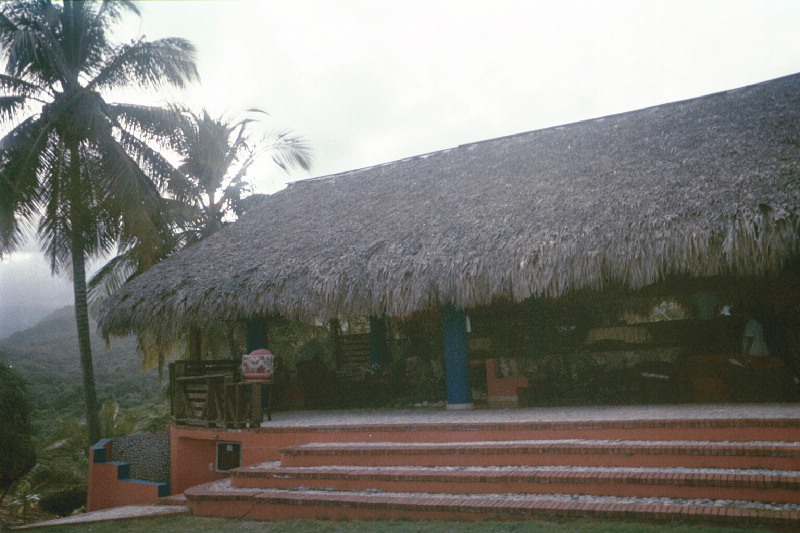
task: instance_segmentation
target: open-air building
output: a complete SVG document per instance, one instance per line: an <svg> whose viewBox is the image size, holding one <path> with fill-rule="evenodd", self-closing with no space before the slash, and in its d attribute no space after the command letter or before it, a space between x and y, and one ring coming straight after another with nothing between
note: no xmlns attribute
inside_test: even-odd
<svg viewBox="0 0 800 533"><path fill-rule="evenodd" d="M228 228L174 255L124 286L105 308L99 324L107 335L136 334L158 340L189 338L194 356L203 352L203 332L224 324L239 324L244 350L269 347L271 324L277 319L319 324L331 331L329 369L349 393L379 394L386 382L370 389L364 383L377 374L383 378L423 362L429 374L440 361L445 378L447 407L576 404L760 401L796 401L800 327L800 74L734 90L631 112L469 144L367 168L296 182L268 197ZM186 430L179 425L172 428L173 490L214 479L214 473L188 475L188 459L177 459L178 451L206 464L218 429ZM769 356L749 357L741 352L745 312L761 321L772 347ZM246 451L242 443L242 463L267 460L271 452ZM359 341L341 326L367 322Z"/></svg>
<svg viewBox="0 0 800 533"><path fill-rule="evenodd" d="M796 272L791 271L800 249L798 230L800 126L798 105L800 76L792 76L741 89L628 113L471 144L373 167L290 184L224 231L170 258L119 291L101 321L106 334L138 333L168 339L225 323L278 316L312 322L358 316L443 320L447 373L454 374L448 404L472 403L466 381L470 340L479 358L546 356L549 351L574 351L578 344L626 341L696 350L699 333L690 319L678 324L656 324L651 331L596 331L614 325L626 325L626 315L642 314L638 322L646 321L660 302L684 304L682 317L691 318L691 300L696 293L715 292L720 305L731 305L732 320L713 320L709 350L719 356L737 354L742 325L734 322L741 306L752 306L787 325L798 296ZM474 330L466 340L465 316Z"/></svg>

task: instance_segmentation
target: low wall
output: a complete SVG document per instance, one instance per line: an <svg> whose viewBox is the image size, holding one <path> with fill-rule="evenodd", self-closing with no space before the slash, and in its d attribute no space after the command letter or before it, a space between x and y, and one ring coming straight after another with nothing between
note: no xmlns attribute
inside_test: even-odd
<svg viewBox="0 0 800 533"><path fill-rule="evenodd" d="M155 504L159 497L169 496L169 483L139 479L132 475L130 463L114 459L115 454L132 458L137 469L149 477L163 478L163 468L169 469L169 434L161 436L142 436L138 438L103 439L89 449L87 511L91 511L128 505L146 505ZM150 456L158 456L154 467L145 464ZM119 439L119 450L115 447ZM167 466L162 463L165 457Z"/></svg>
<svg viewBox="0 0 800 533"><path fill-rule="evenodd" d="M144 434L136 434L114 439L111 454L114 461L128 462L130 469L130 477L145 481L164 483L169 482L170 458L170 440L169 433L148 433Z"/></svg>

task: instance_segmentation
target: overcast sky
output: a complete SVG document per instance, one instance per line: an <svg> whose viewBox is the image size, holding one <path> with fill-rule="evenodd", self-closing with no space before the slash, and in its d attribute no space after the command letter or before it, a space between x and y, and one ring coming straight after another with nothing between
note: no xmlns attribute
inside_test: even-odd
<svg viewBox="0 0 800 533"><path fill-rule="evenodd" d="M128 24L130 31L145 34L148 39L175 36L187 38L196 44L202 83L185 92L154 95L127 95L127 99L151 103L174 99L231 116L254 106L269 111L275 129L289 129L305 137L313 148L315 163L310 176L321 176L477 141L703 95L800 72L800 0L753 0L550 0L452 0L208 0L154 1L138 2L143 17ZM0 260L0 306L20 300L58 306L71 303L71 285L64 279L53 279L34 242L23 251ZM260 181L259 189L268 193L305 174L286 175L264 165L253 178Z"/></svg>

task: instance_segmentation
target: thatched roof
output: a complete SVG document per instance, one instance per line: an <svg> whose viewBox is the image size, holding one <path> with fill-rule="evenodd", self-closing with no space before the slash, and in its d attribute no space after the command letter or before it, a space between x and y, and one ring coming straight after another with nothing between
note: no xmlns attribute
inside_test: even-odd
<svg viewBox="0 0 800 533"><path fill-rule="evenodd" d="M800 248L800 74L756 85L681 102L471 144L359 170L297 182L270 197L230 227L168 259L121 289L100 320L105 333L153 330L172 333L183 327L267 313L324 318L342 314L387 314L401 316L445 302L469 308L503 297L518 301L533 295L556 297L569 290L614 284L637 289L674 275L760 275L777 269Z"/></svg>

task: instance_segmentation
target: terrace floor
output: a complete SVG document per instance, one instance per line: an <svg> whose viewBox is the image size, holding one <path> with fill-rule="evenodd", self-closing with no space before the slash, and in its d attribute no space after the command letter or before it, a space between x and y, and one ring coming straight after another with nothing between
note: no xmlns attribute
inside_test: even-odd
<svg viewBox="0 0 800 533"><path fill-rule="evenodd" d="M723 419L740 418L800 418L800 403L782 404L704 404L700 405L618 406L550 407L498 409L480 408L469 410L448 410L443 407L431 407L407 409L364 409L274 412L271 421L262 423L262 427L276 428L289 427L306 427L412 424L507 422L513 423L621 420Z"/></svg>

